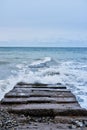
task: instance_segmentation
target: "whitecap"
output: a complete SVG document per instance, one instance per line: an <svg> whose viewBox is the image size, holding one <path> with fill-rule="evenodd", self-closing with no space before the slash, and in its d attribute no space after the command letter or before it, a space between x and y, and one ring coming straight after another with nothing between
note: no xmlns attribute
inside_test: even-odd
<svg viewBox="0 0 87 130"><path fill-rule="evenodd" d="M48 66L46 64L52 60L51 57L45 57L45 58L37 60L30 64L29 67L34 68L32 67L37 68Z"/></svg>

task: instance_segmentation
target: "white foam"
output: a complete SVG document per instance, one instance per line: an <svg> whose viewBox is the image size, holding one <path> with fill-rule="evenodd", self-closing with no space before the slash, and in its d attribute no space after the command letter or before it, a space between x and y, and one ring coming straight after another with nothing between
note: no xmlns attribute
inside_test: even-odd
<svg viewBox="0 0 87 130"><path fill-rule="evenodd" d="M83 108L87 108L87 100L86 102L87 96L87 74L86 70L78 69L78 67L80 68L84 66L86 67L86 65L84 64L78 64L78 66L76 66L76 62L68 61L64 62L60 62L62 63L56 66L51 66L47 68L42 68L44 67L37 69L39 70L33 71L32 70L32 69L28 67L30 65L20 64L19 64L15 66L19 69L17 70L15 70L15 73L17 73L17 75L11 75L8 79L2 80L0 80L0 100L4 95L6 93L13 88L16 83L22 81L30 83L40 82L41 83L45 83L54 84L58 83L58 82L66 85L76 96L80 104ZM46 57L41 60L36 61L30 64L36 66L40 64L50 62L51 60L51 58L50 57ZM83 100L84 101L79 101L79 98ZM60 74L57 73L59 72ZM83 94L80 93L82 92ZM14 70L13 72L14 73Z"/></svg>
<svg viewBox="0 0 87 130"><path fill-rule="evenodd" d="M4 80L0 80L0 101L4 96L4 95L12 89L16 84L16 83L20 82L23 78L24 72L22 71L17 73L19 74L15 76L13 75L9 76L8 78Z"/></svg>
<svg viewBox="0 0 87 130"><path fill-rule="evenodd" d="M46 63L51 61L51 57L46 57L40 60L35 61L28 66L37 67L43 67L45 65L43 64L47 64Z"/></svg>

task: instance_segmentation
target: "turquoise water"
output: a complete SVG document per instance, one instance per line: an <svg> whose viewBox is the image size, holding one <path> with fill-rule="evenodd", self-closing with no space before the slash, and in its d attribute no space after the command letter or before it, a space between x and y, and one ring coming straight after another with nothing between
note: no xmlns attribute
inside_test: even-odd
<svg viewBox="0 0 87 130"><path fill-rule="evenodd" d="M60 82L61 83L67 86L67 88L71 89L71 91L75 94L77 99L82 107L87 108L87 100L86 102L87 94L87 48L20 48L16 47L12 48L6 48L2 47L1 49L0 47L0 99L2 99L5 93L12 89L15 84L20 81L23 81L31 83L39 82L46 83L50 83L55 84Z"/></svg>

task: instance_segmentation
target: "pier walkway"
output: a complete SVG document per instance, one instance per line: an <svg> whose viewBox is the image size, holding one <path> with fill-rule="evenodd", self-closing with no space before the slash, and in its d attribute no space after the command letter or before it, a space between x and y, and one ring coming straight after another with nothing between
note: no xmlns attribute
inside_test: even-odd
<svg viewBox="0 0 87 130"><path fill-rule="evenodd" d="M83 130L87 130L87 126L85 129L84 125L82 127L78 126L74 123L71 123L74 121L87 121L87 110L81 108L75 97L70 90L69 90L64 86L60 84L55 85L45 84L29 84L21 82L14 86L14 88L9 92L8 92L2 100L1 103L2 107L10 113L12 113L17 116L18 114L18 120L21 125L20 125L14 129L16 130L37 130L35 129L40 130L54 130L67 129L67 130L71 128L72 129L80 130L80 129L84 128ZM23 116L21 119L21 115ZM25 126L24 124L25 121ZM33 121L33 125L32 123ZM81 122L80 123L81 126L81 123Z"/></svg>

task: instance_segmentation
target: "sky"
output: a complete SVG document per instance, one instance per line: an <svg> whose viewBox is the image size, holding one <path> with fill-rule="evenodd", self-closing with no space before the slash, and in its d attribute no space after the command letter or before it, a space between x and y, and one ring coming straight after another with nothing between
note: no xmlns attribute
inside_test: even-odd
<svg viewBox="0 0 87 130"><path fill-rule="evenodd" d="M87 0L0 0L0 46L62 46L82 46L87 47Z"/></svg>

